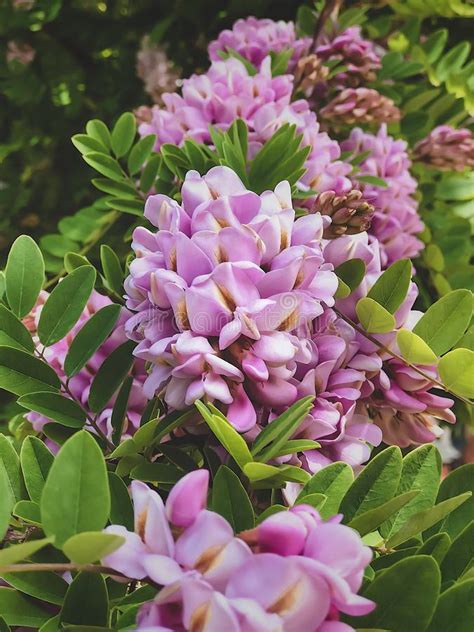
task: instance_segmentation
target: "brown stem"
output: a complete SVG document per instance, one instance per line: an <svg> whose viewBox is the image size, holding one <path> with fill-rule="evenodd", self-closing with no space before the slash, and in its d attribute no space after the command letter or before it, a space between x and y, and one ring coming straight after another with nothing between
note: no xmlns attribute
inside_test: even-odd
<svg viewBox="0 0 474 632"><path fill-rule="evenodd" d="M342 5L343 0L326 0L325 4L318 17L313 34L313 38L311 48L312 51L314 51L318 42L319 37L321 34L327 21L329 18L337 15Z"/></svg>
<svg viewBox="0 0 474 632"><path fill-rule="evenodd" d="M334 312L342 319L353 327L358 332L365 337L379 348L415 371L426 379L430 381L433 385L437 386L446 392L451 394L468 405L473 405L474 402L471 401L451 392L443 383L431 376L414 364L413 364L389 348L372 335L365 331L356 323L351 319L345 315L339 310L337 308L333 307Z"/></svg>

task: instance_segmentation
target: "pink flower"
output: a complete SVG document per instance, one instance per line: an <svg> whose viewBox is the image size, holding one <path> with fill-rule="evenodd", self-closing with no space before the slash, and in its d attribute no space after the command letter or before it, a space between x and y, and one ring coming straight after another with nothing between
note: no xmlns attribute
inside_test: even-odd
<svg viewBox="0 0 474 632"><path fill-rule="evenodd" d="M366 614L374 608L374 603L356 594L361 585L365 567L371 562L372 554L354 530L340 524L341 515L324 522L314 508L302 504L267 518L255 529L244 532L237 537L225 519L206 509L203 500L206 496L208 479L200 469L185 476L171 491L165 506L158 494L139 481L132 482L132 493L135 507L135 529L133 533L118 525L111 525L104 531L118 534L125 538L125 544L103 560L104 564L132 579L149 578L162 587L153 601L145 603L140 609L137 620L137 630L195 630L197 625L204 631L266 632L270 630L289 632L309 629L320 632L353 630L338 621L341 612L355 616ZM173 517L173 529L168 521L170 512Z"/></svg>

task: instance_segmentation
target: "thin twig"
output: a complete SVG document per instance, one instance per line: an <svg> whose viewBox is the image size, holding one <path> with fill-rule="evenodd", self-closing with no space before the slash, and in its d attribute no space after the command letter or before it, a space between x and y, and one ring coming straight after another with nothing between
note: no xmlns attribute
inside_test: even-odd
<svg viewBox="0 0 474 632"><path fill-rule="evenodd" d="M328 19L333 16L337 15L341 7L343 0L326 0L325 4L318 17L313 34L313 38L311 48L312 51L314 51L317 45L319 37L321 34Z"/></svg>
<svg viewBox="0 0 474 632"><path fill-rule="evenodd" d="M345 315L339 310L337 308L333 307L334 312L343 320L349 324L358 332L382 350L412 369L436 386L437 386L446 392L451 394L458 399L469 405L473 405L474 402L464 398L461 396L451 392L444 384L421 369L416 365L410 362L392 350L382 343L376 338L367 332L351 319Z"/></svg>

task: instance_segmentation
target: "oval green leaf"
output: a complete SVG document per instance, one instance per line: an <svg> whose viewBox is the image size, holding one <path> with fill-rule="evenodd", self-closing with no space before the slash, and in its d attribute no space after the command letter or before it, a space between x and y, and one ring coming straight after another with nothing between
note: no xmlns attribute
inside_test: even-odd
<svg viewBox="0 0 474 632"><path fill-rule="evenodd" d="M34 344L29 332L20 320L9 310L4 305L0 305L0 345L10 346L31 352L34 350Z"/></svg>
<svg viewBox="0 0 474 632"><path fill-rule="evenodd" d="M125 542L125 538L116 534L101 532L83 532L69 538L63 545L63 551L68 558L74 563L79 564L88 564L99 561L112 553L119 548Z"/></svg>
<svg viewBox="0 0 474 632"><path fill-rule="evenodd" d="M89 396L89 405L92 411L97 412L105 406L120 386L132 366L134 359L132 353L136 343L131 341L127 341L115 349L104 361L99 368L91 385Z"/></svg>
<svg viewBox="0 0 474 632"><path fill-rule="evenodd" d="M387 333L393 331L396 325L394 317L383 307L373 299L366 297L360 299L356 305L356 310L357 316L364 329L369 333Z"/></svg>
<svg viewBox="0 0 474 632"><path fill-rule="evenodd" d="M44 362L23 351L9 347L0 346L0 387L19 396L34 392L43 391L54 391L60 388L60 381L54 370Z"/></svg>
<svg viewBox="0 0 474 632"><path fill-rule="evenodd" d="M80 428L84 426L86 419L86 414L79 404L72 400L58 393L46 392L38 392L25 395L19 398L17 403L26 409L34 411L65 426L73 428Z"/></svg>
<svg viewBox="0 0 474 632"><path fill-rule="evenodd" d="M238 476L226 466L221 465L214 479L212 493L212 509L224 517L233 527L236 533L253 528L255 523L254 511L249 498Z"/></svg>
<svg viewBox="0 0 474 632"><path fill-rule="evenodd" d="M438 356L450 350L463 335L470 322L472 311L472 293L468 290L459 289L448 293L432 305L428 309L413 329L413 333L422 338Z"/></svg>
<svg viewBox="0 0 474 632"><path fill-rule="evenodd" d="M67 376L71 377L78 373L85 365L111 333L118 319L121 309L119 305L112 304L104 307L94 314L81 328L70 345L64 364L64 368Z"/></svg>
<svg viewBox="0 0 474 632"><path fill-rule="evenodd" d="M409 362L422 365L436 365L438 361L438 357L436 355L423 339L407 329L402 329L397 332L397 342L402 356Z"/></svg>
<svg viewBox="0 0 474 632"><path fill-rule="evenodd" d="M23 476L28 493L32 501L39 503L44 485L48 474L54 459L52 454L43 441L33 436L28 436L23 442L20 454L20 459Z"/></svg>
<svg viewBox="0 0 474 632"><path fill-rule="evenodd" d="M392 314L400 307L407 295L411 280L412 265L410 260L403 259L395 262L389 266L377 280L368 293L368 297L374 300Z"/></svg>
<svg viewBox="0 0 474 632"><path fill-rule="evenodd" d="M474 398L474 351L467 349L458 348L451 351L441 358L438 367L440 376L443 383L447 389L457 395L468 398Z"/></svg>
<svg viewBox="0 0 474 632"><path fill-rule="evenodd" d="M64 278L54 289L42 309L38 325L38 335L43 345L49 346L65 337L80 318L94 287L96 275L95 269L91 266L80 266Z"/></svg>
<svg viewBox="0 0 474 632"><path fill-rule="evenodd" d="M20 318L28 314L35 304L44 282L44 274L45 268L42 254L38 246L32 238L26 235L22 235L16 239L11 248L7 261L5 272L6 294L9 305L14 313Z"/></svg>
<svg viewBox="0 0 474 632"><path fill-rule="evenodd" d="M125 155L131 147L136 133L136 120L134 115L130 112L124 112L119 118L113 128L111 136L112 140L112 148L115 155L119 158Z"/></svg>
<svg viewBox="0 0 474 632"><path fill-rule="evenodd" d="M43 527L46 534L56 538L55 544L60 548L71 536L84 531L100 531L106 524L110 510L110 496L105 462L101 450L88 432L79 431L66 441L57 455L48 475L41 498L41 512Z"/></svg>

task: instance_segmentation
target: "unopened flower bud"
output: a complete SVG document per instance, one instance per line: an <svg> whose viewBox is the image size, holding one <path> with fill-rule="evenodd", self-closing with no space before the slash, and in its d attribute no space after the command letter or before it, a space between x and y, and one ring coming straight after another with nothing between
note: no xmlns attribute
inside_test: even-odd
<svg viewBox="0 0 474 632"><path fill-rule="evenodd" d="M191 472L178 481L171 491L166 502L166 509L167 517L173 525L180 527L188 527L194 522L198 514L207 505L207 497L209 478L209 471L201 469Z"/></svg>

